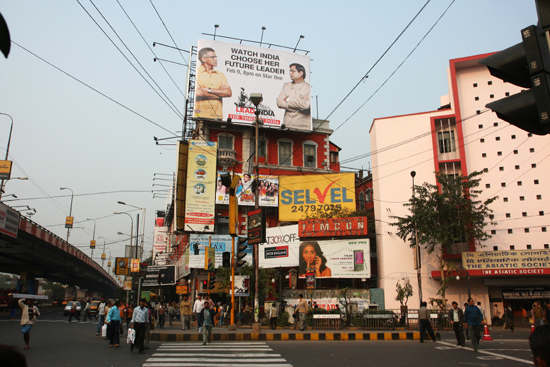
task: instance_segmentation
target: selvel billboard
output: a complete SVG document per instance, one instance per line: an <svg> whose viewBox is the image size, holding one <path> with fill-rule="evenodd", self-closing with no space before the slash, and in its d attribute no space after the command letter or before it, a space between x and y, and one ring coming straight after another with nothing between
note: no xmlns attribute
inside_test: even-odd
<svg viewBox="0 0 550 367"><path fill-rule="evenodd" d="M355 173L339 173L337 174L321 174L297 176L279 176L280 187L279 196L279 221L298 221L305 218L310 214L314 214L318 212L325 212L338 211L344 209L352 211L356 211L355 190Z"/></svg>
<svg viewBox="0 0 550 367"><path fill-rule="evenodd" d="M195 86L194 117L225 120L229 118L235 123L252 124L255 118L255 106L249 98L251 93L262 93L263 99L258 108L265 127L285 127L291 129L312 131L310 80L310 57L292 52L210 40L198 40L198 47Z"/></svg>

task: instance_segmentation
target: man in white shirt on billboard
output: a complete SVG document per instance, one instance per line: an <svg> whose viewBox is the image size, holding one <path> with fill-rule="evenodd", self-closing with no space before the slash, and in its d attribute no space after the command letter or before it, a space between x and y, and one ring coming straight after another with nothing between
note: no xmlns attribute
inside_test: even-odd
<svg viewBox="0 0 550 367"><path fill-rule="evenodd" d="M283 123L287 128L293 128L303 130L311 130L311 106L310 85L305 82L306 69L299 63L292 63L289 71L292 82L285 83L281 92L277 100L277 106L282 109L286 109Z"/></svg>

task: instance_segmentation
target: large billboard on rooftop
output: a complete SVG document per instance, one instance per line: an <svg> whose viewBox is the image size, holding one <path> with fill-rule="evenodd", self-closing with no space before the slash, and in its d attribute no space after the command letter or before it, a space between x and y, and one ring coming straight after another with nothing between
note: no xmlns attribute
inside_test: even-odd
<svg viewBox="0 0 550 367"><path fill-rule="evenodd" d="M235 123L252 124L255 118L255 106L250 99L251 93L262 93L263 100L258 107L265 127L285 127L291 129L311 131L312 127L311 110L311 98L309 78L310 74L310 57L287 51L209 40L198 40L198 47L195 86L194 117L225 120L229 118Z"/></svg>

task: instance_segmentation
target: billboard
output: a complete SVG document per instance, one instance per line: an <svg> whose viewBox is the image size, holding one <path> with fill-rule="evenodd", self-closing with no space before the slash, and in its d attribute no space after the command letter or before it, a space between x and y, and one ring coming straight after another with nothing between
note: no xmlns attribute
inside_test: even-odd
<svg viewBox="0 0 550 367"><path fill-rule="evenodd" d="M279 180L277 176L272 176L260 175L259 180L259 206L270 207L277 207L278 205ZM239 178L239 182L236 188L235 195L238 201L238 206L255 206L255 195L251 188L254 177L252 174L244 173L235 173ZM216 204L222 204L229 205L229 189L222 185L220 177L221 172L218 172L216 188Z"/></svg>
<svg viewBox="0 0 550 367"><path fill-rule="evenodd" d="M17 210L13 209L2 203L0 203L0 233L2 233L12 237L17 238L20 219L20 214Z"/></svg>
<svg viewBox="0 0 550 367"><path fill-rule="evenodd" d="M210 242L215 252L215 264L218 266L223 263L223 252L231 252L232 243L232 239L230 235L213 235L191 234L190 239L190 245L191 249L189 259L189 268L197 268L204 269L205 265L205 248L209 246ZM250 246L246 249L247 254L244 258L250 265L252 262L252 251ZM196 243L198 246L199 255L195 255L193 250ZM237 242L235 242L235 253L237 250Z"/></svg>
<svg viewBox="0 0 550 367"><path fill-rule="evenodd" d="M355 177L354 173L340 173L336 174L321 174L297 176L279 176L280 186L282 188L279 192L279 221L298 221L318 212L327 212L337 210L348 209L352 211L356 211L355 192Z"/></svg>
<svg viewBox="0 0 550 367"><path fill-rule="evenodd" d="M255 106L249 98L251 93L262 93L263 99L258 108L265 127L285 127L291 129L312 131L311 104L311 88L309 83L310 69L310 56L297 54L292 52L210 40L198 40L195 86L194 117L225 120L230 117L234 123L252 124L255 119Z"/></svg>
<svg viewBox="0 0 550 367"><path fill-rule="evenodd" d="M215 142L211 142L200 140L189 140L189 147L186 195L185 208L185 231L198 232L213 232L215 220L215 205L216 175L217 145Z"/></svg>
<svg viewBox="0 0 550 367"><path fill-rule="evenodd" d="M148 266L147 271L143 280L142 285L144 287L156 287L170 285L175 285L176 269L174 265L166 265L164 266Z"/></svg>
<svg viewBox="0 0 550 367"><path fill-rule="evenodd" d="M130 267L129 262L129 258L121 257L116 257L115 262L115 275L129 275Z"/></svg>
<svg viewBox="0 0 550 367"><path fill-rule="evenodd" d="M327 241L300 241L298 234L298 225L267 228L267 242L259 245L259 265L264 268L283 267L299 267L298 277L305 278L307 269L314 269L315 277L349 278L370 278L371 274L370 263L370 244L369 239L365 238Z"/></svg>
<svg viewBox="0 0 550 367"><path fill-rule="evenodd" d="M160 227L154 226L154 234L153 251L152 258L155 259L155 263L163 266L166 262L166 257L161 255L167 253L168 241L168 227Z"/></svg>
<svg viewBox="0 0 550 367"><path fill-rule="evenodd" d="M0 160L0 179L5 180L9 180L11 176L12 161L2 160Z"/></svg>
<svg viewBox="0 0 550 367"><path fill-rule="evenodd" d="M354 236L365 236L368 234L367 227L367 217L347 217L345 218L311 219L301 220L299 222L299 235L301 238L308 237L331 237Z"/></svg>
<svg viewBox="0 0 550 367"><path fill-rule="evenodd" d="M509 275L514 276L523 275L550 274L550 250L546 249L532 250L483 251L477 252L462 252L462 265L468 271L470 275L483 276L498 276Z"/></svg>
<svg viewBox="0 0 550 367"><path fill-rule="evenodd" d="M190 252L190 250L188 246L185 251L179 259L176 265L177 273L177 280L178 280L190 274L189 260Z"/></svg>

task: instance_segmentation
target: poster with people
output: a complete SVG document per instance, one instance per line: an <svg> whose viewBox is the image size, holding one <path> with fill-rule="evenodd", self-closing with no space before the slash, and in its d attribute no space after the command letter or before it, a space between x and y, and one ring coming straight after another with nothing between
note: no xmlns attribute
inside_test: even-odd
<svg viewBox="0 0 550 367"><path fill-rule="evenodd" d="M278 199L279 185L277 176L270 176L260 175L259 180L259 205L267 207L278 207ZM239 177L239 182L236 188L236 192L235 194L238 201L238 205L251 206L255 206L255 194L252 189L252 185L254 178L254 176L248 173L236 173ZM218 172L216 187L216 204L229 204L229 189L222 185L220 174L223 172Z"/></svg>
<svg viewBox="0 0 550 367"><path fill-rule="evenodd" d="M231 119L233 123L252 124L255 119L256 107L249 97L253 93L262 93L263 100L258 106L264 126L306 131L312 131L310 71L310 57L296 52L286 51L278 49L223 42L212 40L198 40L195 85L194 117L221 120Z"/></svg>
<svg viewBox="0 0 550 367"><path fill-rule="evenodd" d="M299 278L305 278L307 274L313 272L316 279L321 278L371 278L370 257L370 243L369 238L347 239L324 241L309 240L301 241L298 235L298 225L287 226L268 228L266 232L267 242L259 245L259 257L260 267L268 268L281 267L293 267L298 266L298 274Z"/></svg>

